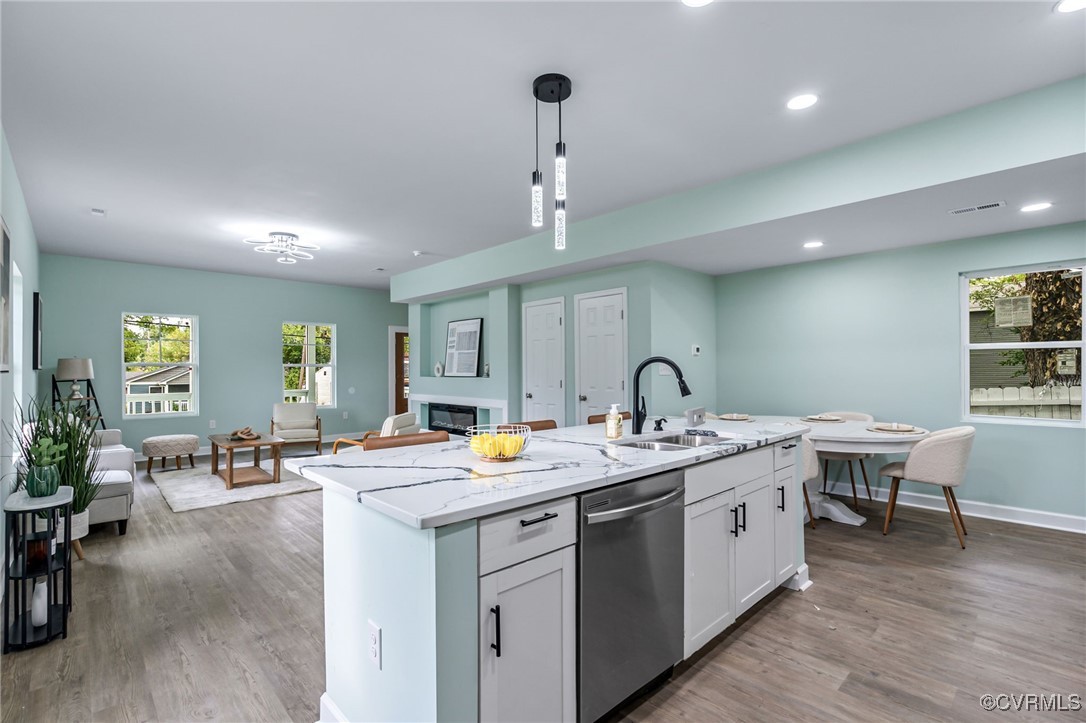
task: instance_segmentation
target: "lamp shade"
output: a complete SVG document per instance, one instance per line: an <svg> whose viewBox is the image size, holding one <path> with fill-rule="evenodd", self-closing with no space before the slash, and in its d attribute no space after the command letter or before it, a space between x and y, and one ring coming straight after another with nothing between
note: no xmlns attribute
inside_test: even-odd
<svg viewBox="0 0 1086 723"><path fill-rule="evenodd" d="M73 381L94 378L92 360L88 358L60 358L57 363L57 368L55 374L55 378L60 381Z"/></svg>

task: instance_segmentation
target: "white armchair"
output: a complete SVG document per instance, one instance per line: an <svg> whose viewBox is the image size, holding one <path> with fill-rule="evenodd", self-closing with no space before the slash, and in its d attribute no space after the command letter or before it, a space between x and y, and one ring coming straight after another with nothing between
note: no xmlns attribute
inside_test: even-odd
<svg viewBox="0 0 1086 723"><path fill-rule="evenodd" d="M121 431L117 429L109 429L96 432L97 444L100 451L94 474L100 485L98 493L88 508L89 516L89 524L95 524L116 521L118 525L118 534L123 535L127 532L127 523L131 515L134 482L136 475L135 454L133 450L123 445Z"/></svg>
<svg viewBox="0 0 1086 723"><path fill-rule="evenodd" d="M322 443L321 419L317 414L317 404L310 402L299 402L297 403L276 403L273 408L270 431L271 435L284 439L286 444L302 443L313 444L317 453L321 453Z"/></svg>

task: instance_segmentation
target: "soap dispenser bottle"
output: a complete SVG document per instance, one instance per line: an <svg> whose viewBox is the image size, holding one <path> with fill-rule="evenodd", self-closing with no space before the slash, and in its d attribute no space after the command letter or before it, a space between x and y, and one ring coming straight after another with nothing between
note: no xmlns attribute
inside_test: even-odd
<svg viewBox="0 0 1086 723"><path fill-rule="evenodd" d="M623 419L619 410L619 404L611 404L611 409L607 414L605 419L606 435L606 439L618 439L622 437L623 431Z"/></svg>

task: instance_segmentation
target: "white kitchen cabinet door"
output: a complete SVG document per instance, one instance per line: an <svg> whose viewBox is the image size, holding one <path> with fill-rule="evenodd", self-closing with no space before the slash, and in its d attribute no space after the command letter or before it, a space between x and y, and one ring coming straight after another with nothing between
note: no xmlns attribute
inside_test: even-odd
<svg viewBox="0 0 1086 723"><path fill-rule="evenodd" d="M796 467L792 466L775 471L774 495L775 539L774 549L775 565L775 576L774 585L778 586L790 578L796 571L796 539L802 520L799 506L795 503L798 483L795 478Z"/></svg>
<svg viewBox="0 0 1086 723"><path fill-rule="evenodd" d="M735 496L739 525L739 533L734 542L736 615L740 615L775 587L774 560L775 533L774 528L774 476L769 474L736 487Z"/></svg>
<svg viewBox="0 0 1086 723"><path fill-rule="evenodd" d="M684 658L688 658L735 621L733 581L733 549L732 542L735 538L734 491L730 490L687 506L685 512L684 652Z"/></svg>
<svg viewBox="0 0 1086 723"><path fill-rule="evenodd" d="M480 721L576 721L576 564L575 545L564 548L490 574L480 578Z"/></svg>

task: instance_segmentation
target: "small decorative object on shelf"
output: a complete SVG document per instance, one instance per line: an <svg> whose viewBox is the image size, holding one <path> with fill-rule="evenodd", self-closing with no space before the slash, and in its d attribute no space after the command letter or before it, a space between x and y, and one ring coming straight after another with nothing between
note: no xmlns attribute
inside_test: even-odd
<svg viewBox="0 0 1086 723"><path fill-rule="evenodd" d="M3 653L42 645L57 637L66 637L68 613L71 608L71 518L73 489L63 485L52 496L30 497L24 489L11 494L4 503L5 523L5 594L3 618Z"/></svg>

